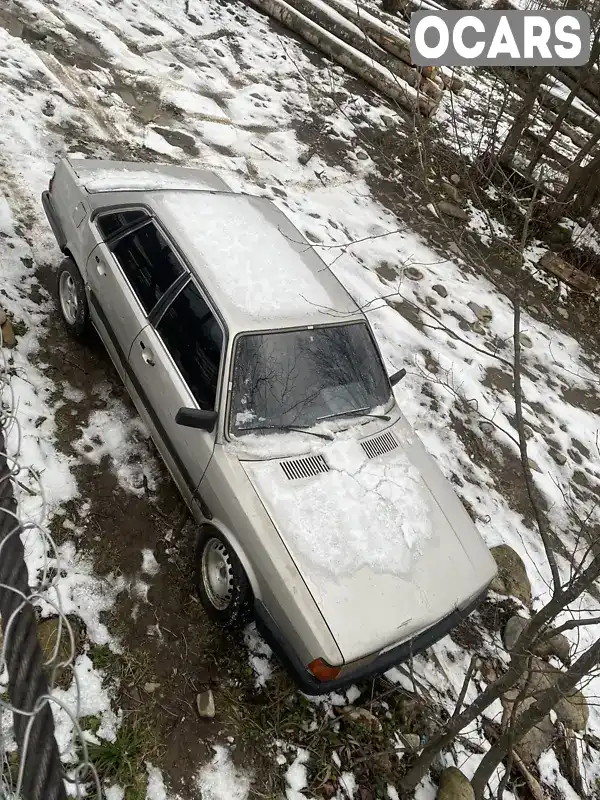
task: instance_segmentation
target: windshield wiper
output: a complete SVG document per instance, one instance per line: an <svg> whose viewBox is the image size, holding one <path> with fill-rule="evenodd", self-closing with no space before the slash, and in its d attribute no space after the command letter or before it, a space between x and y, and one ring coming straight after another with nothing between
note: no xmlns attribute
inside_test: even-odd
<svg viewBox="0 0 600 800"><path fill-rule="evenodd" d="M318 421L357 414L361 414L365 416L388 421L392 418L388 415L367 413L364 413L369 411L369 407L364 407L362 408L352 409L323 416L317 418Z"/></svg>
<svg viewBox="0 0 600 800"><path fill-rule="evenodd" d="M242 429L245 431L262 430L276 430L291 431L309 434L326 440L331 441L334 437L330 434L318 433L304 428L287 425L265 425L263 426L253 426Z"/></svg>

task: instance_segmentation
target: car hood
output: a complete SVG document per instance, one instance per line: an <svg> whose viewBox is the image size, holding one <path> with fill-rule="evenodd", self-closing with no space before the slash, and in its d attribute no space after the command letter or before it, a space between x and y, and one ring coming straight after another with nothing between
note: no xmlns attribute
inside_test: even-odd
<svg viewBox="0 0 600 800"><path fill-rule="evenodd" d="M338 439L302 457L240 462L277 529L338 644L346 663L387 648L433 625L457 607L464 605L488 584L495 571L494 561L457 496L404 418L368 439Z"/></svg>

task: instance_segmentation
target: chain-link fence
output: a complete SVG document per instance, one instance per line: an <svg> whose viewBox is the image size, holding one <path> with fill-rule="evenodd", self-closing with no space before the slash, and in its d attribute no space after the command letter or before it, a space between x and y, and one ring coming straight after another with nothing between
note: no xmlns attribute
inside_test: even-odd
<svg viewBox="0 0 600 800"><path fill-rule="evenodd" d="M14 370L0 340L0 614L2 621L0 643L0 800L60 800L69 796L102 798L96 771L88 760L88 741L80 726L80 688L74 668L77 648L73 627L62 610L60 580L62 572L58 547L44 524L46 520L46 504L40 475L21 461L23 438L18 416L18 403L11 381ZM41 610L53 620L51 637L41 646L38 633L38 619ZM36 574L29 574L25 557L31 548L36 554ZM34 508L36 519L29 519L25 506ZM65 736L59 747L55 733L60 729Z"/></svg>

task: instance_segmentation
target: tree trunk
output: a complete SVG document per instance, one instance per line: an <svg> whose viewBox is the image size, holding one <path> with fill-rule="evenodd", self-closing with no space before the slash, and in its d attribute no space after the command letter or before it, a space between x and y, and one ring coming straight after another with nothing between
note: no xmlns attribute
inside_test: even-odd
<svg viewBox="0 0 600 800"><path fill-rule="evenodd" d="M354 2L345 0L328 0L328 5L350 20L359 28L383 48L408 64L412 65L410 54L410 39L383 22L367 13Z"/></svg>
<svg viewBox="0 0 600 800"><path fill-rule="evenodd" d="M547 150L555 136L561 127L568 113L574 99L576 97L580 82L570 91L564 102L563 106L546 136L537 144L527 170L531 173L539 161L543 153ZM583 78L584 74L582 71L580 78Z"/></svg>
<svg viewBox="0 0 600 800"><path fill-rule="evenodd" d="M428 743L400 783L402 790L407 792L413 791L425 776L436 757L465 727L473 722L497 699L516 684L527 667L530 652L534 643L546 627L555 619L557 615L589 588L600 575L600 556L595 556L588 567L564 589L554 593L552 598L531 620L520 636L511 655L511 659L507 672L483 691L469 707L448 722L446 729L435 737Z"/></svg>
<svg viewBox="0 0 600 800"><path fill-rule="evenodd" d="M571 169L569 179L557 201L562 204L572 203L576 215L586 217L600 198L600 148L590 163L584 166L577 164Z"/></svg>
<svg viewBox="0 0 600 800"><path fill-rule="evenodd" d="M597 62L600 55L600 29L598 29L595 34L592 45L589 61L585 66L571 69L571 78L574 71L576 75L576 81L572 86L568 95L554 122L549 131L544 138L536 147L528 168L529 172L532 172L542 155L546 150L563 123L569 112L571 106L575 98L579 94L581 87L585 85L589 78L595 70L593 68Z"/></svg>
<svg viewBox="0 0 600 800"><path fill-rule="evenodd" d="M432 115L438 104L435 100L412 87L405 81L355 48L347 44L302 14L283 0L247 0L254 6L273 17L339 64L344 66L404 108L412 112L416 111L427 117Z"/></svg>
<svg viewBox="0 0 600 800"><path fill-rule="evenodd" d="M533 70L532 78L530 86L516 114L512 125L499 152L498 159L506 163L511 164L524 130L529 122L530 117L539 93L540 88L548 73L547 68L539 67Z"/></svg>
<svg viewBox="0 0 600 800"><path fill-rule="evenodd" d="M413 87L419 89L439 103L443 89L432 81L423 77L418 70L379 45L378 40L397 44L396 50L400 52L401 41L390 35L386 36L376 32L377 36L372 36L372 28L368 28L361 19L362 15L356 15L356 21L361 21L361 25L354 25L355 20L347 19L342 13L341 6L339 11L335 8L336 3L329 0L329 7L316 5L310 0L289 0L289 5L328 32L347 44L388 69Z"/></svg>
<svg viewBox="0 0 600 800"><path fill-rule="evenodd" d="M477 800L481 799L493 772L507 754L510 747L517 742L550 712L561 698L575 689L577 685L600 661L600 640L598 640L579 658L567 672L562 673L554 685L541 693L537 701L519 716L513 727L500 736L496 742L484 756L471 781Z"/></svg>

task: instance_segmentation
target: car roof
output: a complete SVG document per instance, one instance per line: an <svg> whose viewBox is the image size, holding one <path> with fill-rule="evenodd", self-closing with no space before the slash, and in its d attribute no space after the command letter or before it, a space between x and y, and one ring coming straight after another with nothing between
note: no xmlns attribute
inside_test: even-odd
<svg viewBox="0 0 600 800"><path fill-rule="evenodd" d="M173 190L148 193L145 200L177 243L195 273L221 311L229 325L239 331L323 324L364 318L356 303L309 243L276 205L266 198L231 192Z"/></svg>
<svg viewBox="0 0 600 800"><path fill-rule="evenodd" d="M236 192L217 174L209 170L163 164L73 158L68 160L82 187L94 197L94 207L105 205L105 195L110 195L109 204L114 205L117 194L129 205L133 198L151 209L185 256L192 270L218 307L229 327L237 331L297 327L363 319L364 315L350 295L311 245L277 206L267 198Z"/></svg>

